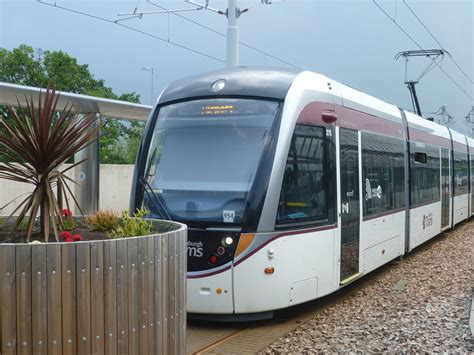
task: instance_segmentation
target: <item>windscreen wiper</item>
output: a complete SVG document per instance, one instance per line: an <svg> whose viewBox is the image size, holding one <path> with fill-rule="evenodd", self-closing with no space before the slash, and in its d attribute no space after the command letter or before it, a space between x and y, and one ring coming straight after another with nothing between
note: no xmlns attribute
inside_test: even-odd
<svg viewBox="0 0 474 355"><path fill-rule="evenodd" d="M139 178L139 180L144 188L144 192L147 194L148 198L152 201L153 205L157 208L162 218L166 219L167 220L172 220L166 209L160 199L155 193L147 181L143 178Z"/></svg>

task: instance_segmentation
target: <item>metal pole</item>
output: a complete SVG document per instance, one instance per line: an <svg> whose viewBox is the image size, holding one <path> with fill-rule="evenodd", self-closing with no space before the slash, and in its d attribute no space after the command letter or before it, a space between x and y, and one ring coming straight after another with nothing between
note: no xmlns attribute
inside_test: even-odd
<svg viewBox="0 0 474 355"><path fill-rule="evenodd" d="M142 67L142 69L146 71L150 71L151 73L151 97L150 95L151 104L153 107L154 101L154 92L153 88L154 74L154 68L152 67Z"/></svg>
<svg viewBox="0 0 474 355"><path fill-rule="evenodd" d="M420 116L422 116L420 105L418 99L415 88L416 82L411 81L406 83L408 87L411 94L414 108L416 113Z"/></svg>
<svg viewBox="0 0 474 355"><path fill-rule="evenodd" d="M91 215L98 211L99 207L99 156L99 142L98 137L95 141L77 153L75 155L74 159L76 162L84 159L88 159L75 168L75 179L78 183L75 189L75 195L84 215ZM100 123L99 116L98 114L94 128L98 127Z"/></svg>
<svg viewBox="0 0 474 355"><path fill-rule="evenodd" d="M228 0L227 19L228 19L227 36L227 67L239 66L239 28L238 26L239 10L237 7L237 0Z"/></svg>
<svg viewBox="0 0 474 355"><path fill-rule="evenodd" d="M153 107L154 103L154 93L153 86L154 82L153 84L154 78L154 68L151 68L151 104Z"/></svg>

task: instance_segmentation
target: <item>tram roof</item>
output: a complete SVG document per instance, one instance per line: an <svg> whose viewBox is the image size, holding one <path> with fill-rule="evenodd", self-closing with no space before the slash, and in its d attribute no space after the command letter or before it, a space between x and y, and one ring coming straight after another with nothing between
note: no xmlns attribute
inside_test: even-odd
<svg viewBox="0 0 474 355"><path fill-rule="evenodd" d="M251 96L275 99L284 99L292 83L300 71L289 69L280 69L268 67L232 67L208 72L178 80L168 86L163 92L158 103L162 103L192 98L215 96L240 96L251 97ZM221 90L213 91L212 85L220 80L225 80L225 85Z"/></svg>

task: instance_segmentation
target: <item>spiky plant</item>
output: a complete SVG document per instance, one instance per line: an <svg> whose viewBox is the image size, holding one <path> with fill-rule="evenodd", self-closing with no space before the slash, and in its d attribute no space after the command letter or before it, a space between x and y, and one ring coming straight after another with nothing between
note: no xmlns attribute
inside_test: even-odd
<svg viewBox="0 0 474 355"><path fill-rule="evenodd" d="M82 163L83 160L61 170L60 166L80 150L97 139L98 129L95 124L95 115L78 116L73 106L69 104L61 111L56 110L59 94L49 86L44 93L40 93L37 107L33 104L33 99L26 99L26 109L19 109L7 108L8 115L13 119L11 124L0 116L0 153L8 158L9 163L0 164L0 177L18 182L32 184L35 189L16 207L11 216L20 211L12 230L15 231L26 216L28 221L26 230L27 240L31 241L32 233L36 218L39 214L41 233L47 242L52 228L56 240L58 240L58 227L63 228L62 201L62 196L70 195L76 205L80 208L74 195L66 182L77 183L64 173ZM56 197L53 188L58 192Z"/></svg>

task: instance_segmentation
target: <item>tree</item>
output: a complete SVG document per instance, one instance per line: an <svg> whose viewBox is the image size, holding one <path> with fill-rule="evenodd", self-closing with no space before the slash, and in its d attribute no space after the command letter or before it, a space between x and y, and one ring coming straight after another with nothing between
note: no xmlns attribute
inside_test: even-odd
<svg viewBox="0 0 474 355"><path fill-rule="evenodd" d="M87 64L79 64L76 59L62 51L43 51L39 49L35 51L31 46L22 45L10 51L0 47L0 81L23 85L39 87L47 87L49 83L57 90L75 93L139 103L141 98L135 93L124 93L118 97L111 88L106 86L104 80L96 79L91 73ZM144 126L142 122L134 122L120 121L103 117L101 126L100 147L100 162L105 163L130 164L134 163L136 153ZM4 108L0 107L0 115L4 116L7 121L11 119ZM0 157L0 161L5 161L5 157Z"/></svg>

